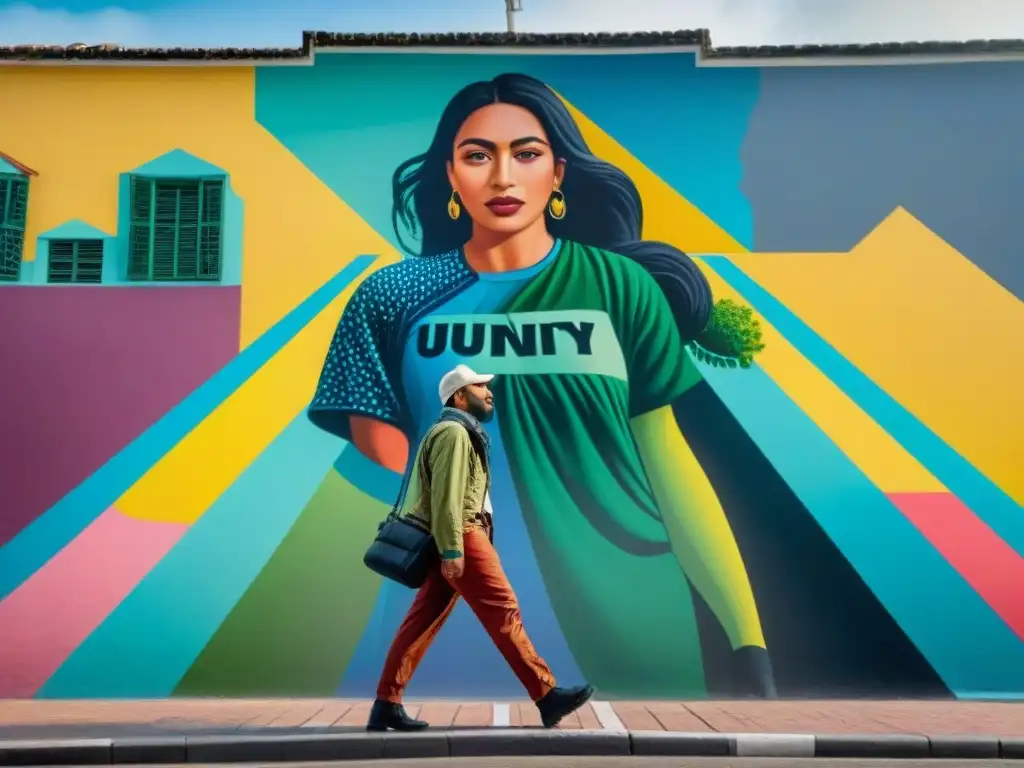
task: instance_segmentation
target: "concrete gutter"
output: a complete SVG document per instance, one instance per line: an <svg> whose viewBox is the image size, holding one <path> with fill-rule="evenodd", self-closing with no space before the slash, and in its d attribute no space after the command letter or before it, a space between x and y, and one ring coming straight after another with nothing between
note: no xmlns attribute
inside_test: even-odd
<svg viewBox="0 0 1024 768"><path fill-rule="evenodd" d="M281 735L179 735L101 739L0 740L0 766L80 765L331 761L418 758L518 756L716 756L818 758L877 758L1024 759L1024 737L875 734L853 735L691 733L652 731L501 729L457 731L434 730L416 734L378 734L364 733Z"/></svg>

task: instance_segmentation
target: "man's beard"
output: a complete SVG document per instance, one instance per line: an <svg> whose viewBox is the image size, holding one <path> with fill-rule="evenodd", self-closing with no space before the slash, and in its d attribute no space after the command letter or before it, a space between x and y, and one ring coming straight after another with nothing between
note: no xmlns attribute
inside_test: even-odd
<svg viewBox="0 0 1024 768"><path fill-rule="evenodd" d="M486 402L472 394L467 392L467 411L478 420L483 423L490 421L493 416L493 408L488 408Z"/></svg>

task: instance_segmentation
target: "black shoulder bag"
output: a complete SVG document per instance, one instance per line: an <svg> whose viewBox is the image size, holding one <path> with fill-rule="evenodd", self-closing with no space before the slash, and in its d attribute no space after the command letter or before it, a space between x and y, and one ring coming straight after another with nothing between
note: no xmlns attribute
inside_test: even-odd
<svg viewBox="0 0 1024 768"><path fill-rule="evenodd" d="M412 473L418 469L414 464L404 476L398 498L387 518L379 525L378 533L364 556L364 563L368 568L381 576L413 589L420 589L431 569L439 565L439 552L431 532L418 521L403 515L401 511ZM486 454L479 437L467 428L474 448L487 470L488 466ZM429 467L421 455L424 472L429 474Z"/></svg>

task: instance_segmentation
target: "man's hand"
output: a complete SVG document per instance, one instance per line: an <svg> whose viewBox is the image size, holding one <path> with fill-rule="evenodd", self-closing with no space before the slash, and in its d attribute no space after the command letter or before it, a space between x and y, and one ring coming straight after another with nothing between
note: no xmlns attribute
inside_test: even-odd
<svg viewBox="0 0 1024 768"><path fill-rule="evenodd" d="M463 576L465 568L465 560L463 556L455 559L446 559L442 561L441 567L443 576L450 581L459 579Z"/></svg>

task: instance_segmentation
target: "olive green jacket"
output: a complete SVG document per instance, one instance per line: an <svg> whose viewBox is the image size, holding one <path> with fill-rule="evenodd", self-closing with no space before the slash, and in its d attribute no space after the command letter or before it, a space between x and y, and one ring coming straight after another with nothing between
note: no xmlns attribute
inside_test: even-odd
<svg viewBox="0 0 1024 768"><path fill-rule="evenodd" d="M483 509L488 486L488 478L482 462L474 449L467 428L455 422L443 421L432 426L416 450L415 466L402 512L429 528L444 559L455 559L463 556L463 531L478 522L477 516Z"/></svg>

